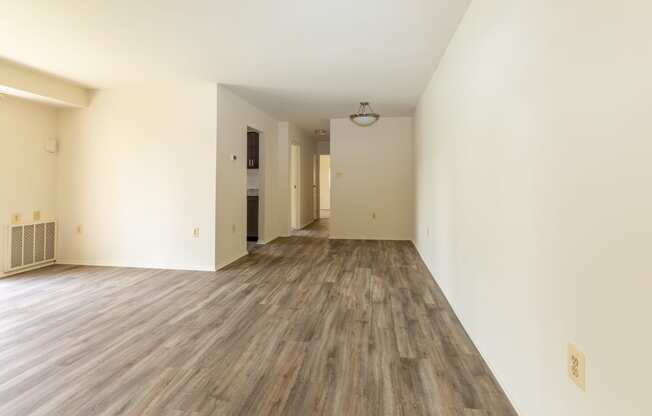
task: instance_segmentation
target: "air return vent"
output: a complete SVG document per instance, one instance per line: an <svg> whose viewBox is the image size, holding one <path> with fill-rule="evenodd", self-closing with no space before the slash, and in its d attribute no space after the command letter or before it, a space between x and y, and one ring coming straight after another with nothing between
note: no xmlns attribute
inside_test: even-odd
<svg viewBox="0 0 652 416"><path fill-rule="evenodd" d="M10 226L8 232L7 257L5 272L11 272L25 268L51 263L55 261L56 246L56 223L52 221Z"/></svg>

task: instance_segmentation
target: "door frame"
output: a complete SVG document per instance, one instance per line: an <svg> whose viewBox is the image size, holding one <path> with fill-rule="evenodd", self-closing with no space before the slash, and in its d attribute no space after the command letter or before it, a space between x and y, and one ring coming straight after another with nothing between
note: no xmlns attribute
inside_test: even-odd
<svg viewBox="0 0 652 416"><path fill-rule="evenodd" d="M297 230L301 228L301 144L292 141L290 144L290 201L290 226L291 230Z"/></svg>
<svg viewBox="0 0 652 416"><path fill-rule="evenodd" d="M244 158L245 181L249 171L247 164L247 148L246 148L248 132L253 131L258 133L258 153L259 166L258 168L259 174L258 211L258 244L263 244L266 242L267 234L265 231L265 203L267 178L266 161L266 144L264 131L254 126L253 124L247 123L246 126ZM243 230L244 228L246 237L248 224L246 209L247 205L247 184L245 183L245 212Z"/></svg>
<svg viewBox="0 0 652 416"><path fill-rule="evenodd" d="M316 152L313 156L313 182L312 187L313 213L313 221L318 220L320 215L320 204L319 176L320 172L319 167L319 156Z"/></svg>

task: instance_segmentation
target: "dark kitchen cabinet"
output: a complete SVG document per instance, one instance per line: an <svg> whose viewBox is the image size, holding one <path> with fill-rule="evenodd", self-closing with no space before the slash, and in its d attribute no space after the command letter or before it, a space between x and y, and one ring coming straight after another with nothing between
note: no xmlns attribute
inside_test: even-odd
<svg viewBox="0 0 652 416"><path fill-rule="evenodd" d="M247 196L247 241L258 241L258 196Z"/></svg>
<svg viewBox="0 0 652 416"><path fill-rule="evenodd" d="M247 169L259 169L259 133L255 132L247 132Z"/></svg>

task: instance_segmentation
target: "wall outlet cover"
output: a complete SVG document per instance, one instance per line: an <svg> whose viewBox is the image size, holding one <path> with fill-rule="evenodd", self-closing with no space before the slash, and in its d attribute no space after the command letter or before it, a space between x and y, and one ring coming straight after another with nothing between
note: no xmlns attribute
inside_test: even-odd
<svg viewBox="0 0 652 416"><path fill-rule="evenodd" d="M50 139L46 141L45 149L48 153L52 153L54 154L58 152L58 141L55 139Z"/></svg>
<svg viewBox="0 0 652 416"><path fill-rule="evenodd" d="M198 238L200 233L200 229L198 228L194 228L192 234L194 238Z"/></svg>
<svg viewBox="0 0 652 416"><path fill-rule="evenodd" d="M18 213L13 213L11 216L11 224L13 225L17 225L21 223L21 215Z"/></svg>
<svg viewBox="0 0 652 416"><path fill-rule="evenodd" d="M569 343L568 348L568 360L567 358L568 374L569 378L583 391L586 391L586 376L585 357L583 353L579 351L575 345Z"/></svg>

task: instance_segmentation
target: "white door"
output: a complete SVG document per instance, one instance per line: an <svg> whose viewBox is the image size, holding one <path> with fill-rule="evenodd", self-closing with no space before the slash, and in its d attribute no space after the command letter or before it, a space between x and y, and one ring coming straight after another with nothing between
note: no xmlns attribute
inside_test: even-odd
<svg viewBox="0 0 652 416"><path fill-rule="evenodd" d="M300 229L300 154L300 146L292 143L291 148L290 172L291 202L291 228L296 229Z"/></svg>

